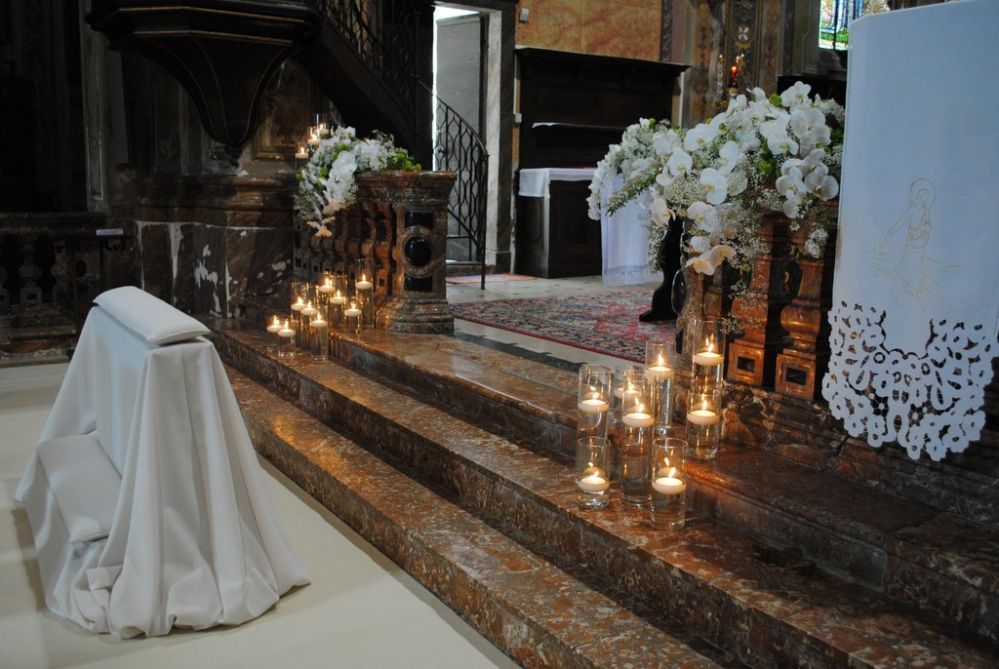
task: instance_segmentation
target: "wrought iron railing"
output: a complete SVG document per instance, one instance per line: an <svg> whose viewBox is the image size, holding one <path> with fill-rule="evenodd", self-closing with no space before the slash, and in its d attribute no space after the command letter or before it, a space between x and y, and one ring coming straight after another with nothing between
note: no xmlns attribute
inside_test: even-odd
<svg viewBox="0 0 999 669"><path fill-rule="evenodd" d="M327 24L352 46L370 71L385 84L404 110L409 113L415 126L428 125L430 120L422 117L420 100L427 94L435 101L433 158L435 169L455 171L457 179L451 198L448 242L456 241L466 245L467 257L472 258L480 265L481 287L485 282L485 256L486 204L488 181L488 154L479 133L457 112L439 97L406 66L404 57L416 55L418 48L419 14L407 0L318 0L317 5Z"/></svg>
<svg viewBox="0 0 999 669"><path fill-rule="evenodd" d="M457 242L465 245L466 257L474 260L480 265L480 287L484 289L485 281L485 258L486 208L488 192L488 153L480 136L470 124L448 104L437 96L436 101L434 149L434 169L452 171L458 175L452 192L449 208L448 243Z"/></svg>

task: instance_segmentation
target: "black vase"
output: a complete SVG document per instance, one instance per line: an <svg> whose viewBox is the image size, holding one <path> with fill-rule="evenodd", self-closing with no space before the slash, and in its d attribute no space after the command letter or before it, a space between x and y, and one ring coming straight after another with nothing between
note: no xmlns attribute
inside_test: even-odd
<svg viewBox="0 0 999 669"><path fill-rule="evenodd" d="M651 309L639 315L640 322L659 322L676 320L681 310L686 293L682 269L682 249L683 221L677 217L670 221L666 234L661 241L658 255L661 269L663 273L663 283L653 292Z"/></svg>

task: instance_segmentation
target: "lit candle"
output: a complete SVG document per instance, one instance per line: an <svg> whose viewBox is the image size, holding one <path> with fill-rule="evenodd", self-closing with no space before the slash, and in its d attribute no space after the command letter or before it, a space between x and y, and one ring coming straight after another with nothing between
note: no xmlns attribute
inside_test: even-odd
<svg viewBox="0 0 999 669"><path fill-rule="evenodd" d="M275 314L271 323L266 328L267 332L274 334L277 334L282 328L281 322Z"/></svg>
<svg viewBox="0 0 999 669"><path fill-rule="evenodd" d="M296 301L296 302L291 305L291 309L297 312L301 312L305 305L303 298L299 296Z"/></svg>
<svg viewBox="0 0 999 669"><path fill-rule="evenodd" d="M350 307L344 310L344 315L347 317L359 317L361 314L361 309L357 308L356 304L352 302L350 305Z"/></svg>
<svg viewBox="0 0 999 669"><path fill-rule="evenodd" d="M313 328L326 328L328 324L326 320L324 320L321 316L317 316L315 319L310 321L310 326Z"/></svg>
<svg viewBox="0 0 999 669"><path fill-rule="evenodd" d="M687 413L687 422L699 426L709 426L718 423L720 418L718 414L709 408L706 401L702 403L701 408L693 410Z"/></svg>
<svg viewBox="0 0 999 669"><path fill-rule="evenodd" d="M346 302L346 297L342 295L340 291L336 290L334 295L331 299L332 304L344 305Z"/></svg>
<svg viewBox="0 0 999 669"><path fill-rule="evenodd" d="M373 288L373 283L369 280L367 280L366 276L363 272L360 279L355 282L355 286L357 290L369 290Z"/></svg>
<svg viewBox="0 0 999 669"><path fill-rule="evenodd" d="M661 381L673 378L673 370L667 366L661 353L657 358L656 364L648 367L646 371L647 377L656 380Z"/></svg>
<svg viewBox="0 0 999 669"><path fill-rule="evenodd" d="M303 316L310 317L315 316L318 310L312 306L312 302L308 301L304 307L300 308L300 311Z"/></svg>
<svg viewBox="0 0 999 669"><path fill-rule="evenodd" d="M602 474L597 470L577 480L577 485L582 492L591 493L600 493L604 492L608 489L610 484L606 477L601 475Z"/></svg>
<svg viewBox="0 0 999 669"><path fill-rule="evenodd" d="M296 159L306 160L309 158L309 154L304 146L299 146L297 151L295 154Z"/></svg>
<svg viewBox="0 0 999 669"><path fill-rule="evenodd" d="M598 393L595 389L591 388L591 396L578 403L579 410L585 413L590 414L605 413L608 409L608 403L604 400L600 398Z"/></svg>
<svg viewBox="0 0 999 669"><path fill-rule="evenodd" d="M635 388L629 380L627 387L621 386L616 392L617 397L624 403L628 402L632 399L639 395L639 391Z"/></svg>
<svg viewBox="0 0 999 669"><path fill-rule="evenodd" d="M333 288L331 279L326 278L324 283L316 287L319 293L327 294L333 292Z"/></svg>
<svg viewBox="0 0 999 669"><path fill-rule="evenodd" d="M285 320L282 327L278 332L279 337L289 338L293 337L295 333L295 330L290 328L288 320Z"/></svg>
<svg viewBox="0 0 999 669"><path fill-rule="evenodd" d="M694 354L694 363L703 367L713 367L722 364L723 358L720 354L714 351L714 345L710 342L706 342L706 350Z"/></svg>
<svg viewBox="0 0 999 669"><path fill-rule="evenodd" d="M634 428L646 428L652 426L655 418L645 411L645 406L640 401L636 400L634 411L624 415L622 419L626 426Z"/></svg>
<svg viewBox="0 0 999 669"><path fill-rule="evenodd" d="M655 491L663 495L669 496L678 495L684 492L686 487L685 483L681 480L672 476L663 476L653 480L652 486Z"/></svg>

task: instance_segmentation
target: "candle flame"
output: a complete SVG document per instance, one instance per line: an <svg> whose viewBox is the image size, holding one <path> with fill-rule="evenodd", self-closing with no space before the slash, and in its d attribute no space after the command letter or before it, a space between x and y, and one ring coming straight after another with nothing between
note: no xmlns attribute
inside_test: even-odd
<svg viewBox="0 0 999 669"><path fill-rule="evenodd" d="M708 403L707 399L703 399L705 400L702 400L701 411L705 411L705 412L709 411Z"/></svg>
<svg viewBox="0 0 999 669"><path fill-rule="evenodd" d="M273 318L272 325L277 326L281 325L280 324L280 320L277 315L274 315Z"/></svg>
<svg viewBox="0 0 999 669"><path fill-rule="evenodd" d="M706 339L706 345L708 354L709 353L713 353L714 351L714 347L713 343L710 339Z"/></svg>
<svg viewBox="0 0 999 669"><path fill-rule="evenodd" d="M289 329L289 323L288 319L285 319L283 324L283 328L285 329Z"/></svg>
<svg viewBox="0 0 999 669"><path fill-rule="evenodd" d="M657 366L665 366L665 362L662 354L659 354L657 358Z"/></svg>
<svg viewBox="0 0 999 669"><path fill-rule="evenodd" d="M301 304L303 304L303 298L300 296L298 296L296 303L296 305Z"/></svg>
<svg viewBox="0 0 999 669"><path fill-rule="evenodd" d="M341 297L341 292L338 290L336 290L335 295L337 297Z"/></svg>
<svg viewBox="0 0 999 669"><path fill-rule="evenodd" d="M667 476L671 478L675 478L676 476L677 471L675 467L670 467L667 472Z"/></svg>
<svg viewBox="0 0 999 669"><path fill-rule="evenodd" d="M331 279L327 277L325 280L325 286L327 287L331 287L332 285L332 281Z"/></svg>

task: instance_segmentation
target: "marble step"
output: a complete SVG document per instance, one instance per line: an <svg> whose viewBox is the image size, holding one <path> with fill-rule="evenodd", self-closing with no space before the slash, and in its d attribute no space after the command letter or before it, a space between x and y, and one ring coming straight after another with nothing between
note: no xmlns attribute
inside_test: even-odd
<svg viewBox="0 0 999 669"><path fill-rule="evenodd" d="M962 631L854 583L820 572L811 561L760 543L710 519L692 515L690 525L679 535L653 531L641 513L614 503L608 511L586 512L577 509L570 468L563 462L531 450L337 364L279 360L261 351L266 339L255 332L217 332L215 341L224 359L400 468L407 469L534 551L653 622L667 621L755 666L815 665L904 666L917 661L940 666L988 666L994 663L994 647L977 640L961 641Z"/></svg>
<svg viewBox="0 0 999 669"><path fill-rule="evenodd" d="M668 633L658 629L500 533L481 520L397 470L343 436L229 367L228 373L255 447L293 480L424 585L517 662L526 667L679 667L700 668L721 666ZM726 666L738 666L729 659Z"/></svg>
<svg viewBox="0 0 999 669"><path fill-rule="evenodd" d="M999 642L999 531L834 474L795 462L768 451L726 444L717 460L709 463L690 462L691 504L701 515L716 519L778 548L795 550L827 573L850 579L878 593L920 607L994 642ZM452 337L392 334L374 330L359 338L338 333L334 347L336 357L357 371L485 429L567 462L573 453L575 433L575 374Z"/></svg>

